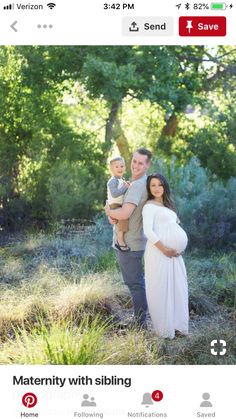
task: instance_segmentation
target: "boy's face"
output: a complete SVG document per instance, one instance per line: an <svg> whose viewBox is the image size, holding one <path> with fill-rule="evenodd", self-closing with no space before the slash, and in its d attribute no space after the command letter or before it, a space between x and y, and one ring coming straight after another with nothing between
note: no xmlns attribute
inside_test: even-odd
<svg viewBox="0 0 236 419"><path fill-rule="evenodd" d="M110 165L110 170L113 176L122 177L125 171L125 165L124 161L120 160L119 160L112 162Z"/></svg>

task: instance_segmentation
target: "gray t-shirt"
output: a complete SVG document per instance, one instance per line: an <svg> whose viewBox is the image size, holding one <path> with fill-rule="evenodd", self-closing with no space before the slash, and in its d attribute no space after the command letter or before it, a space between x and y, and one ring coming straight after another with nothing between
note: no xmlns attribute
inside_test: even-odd
<svg viewBox="0 0 236 419"><path fill-rule="evenodd" d="M137 205L129 219L129 231L124 235L125 243L130 247L131 251L139 251L145 249L146 241L143 231L142 214L142 210L144 205L147 200L146 179L146 175L141 178L137 180L131 182L131 185L125 194L123 203L129 203ZM114 235L114 241L116 241L115 234ZM115 227L113 232L115 233Z"/></svg>

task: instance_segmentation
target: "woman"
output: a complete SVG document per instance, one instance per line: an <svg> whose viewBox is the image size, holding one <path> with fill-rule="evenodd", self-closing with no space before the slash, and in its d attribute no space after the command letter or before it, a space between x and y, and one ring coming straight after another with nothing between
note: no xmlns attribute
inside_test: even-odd
<svg viewBox="0 0 236 419"><path fill-rule="evenodd" d="M186 248L188 239L183 229L179 226L177 217L173 203L170 196L170 188L164 176L154 173L147 177L147 184L148 200L143 208L143 223L144 233L147 238L147 243L145 251L145 269L146 291L149 312L155 329L159 336L167 338L174 338L175 334L188 335L188 289L185 265L181 254Z"/></svg>

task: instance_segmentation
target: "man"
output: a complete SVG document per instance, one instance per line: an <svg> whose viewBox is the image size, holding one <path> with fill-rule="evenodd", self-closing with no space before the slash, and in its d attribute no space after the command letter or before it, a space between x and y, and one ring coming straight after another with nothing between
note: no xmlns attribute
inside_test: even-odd
<svg viewBox="0 0 236 419"><path fill-rule="evenodd" d="M140 326L145 328L146 324L146 315L147 307L142 260L146 242L143 232L142 223L142 208L147 199L146 180L146 174L151 164L151 159L152 155L150 151L144 148L139 148L133 155L131 163L132 180L130 186L125 195L122 207L117 209L111 209L106 205L105 210L111 224L115 224L115 220L120 220L129 219L129 230L125 235L125 242L130 249L129 251L116 250L116 253L123 279L130 291L133 301L135 321ZM116 237L114 233L114 238L113 247L116 242Z"/></svg>

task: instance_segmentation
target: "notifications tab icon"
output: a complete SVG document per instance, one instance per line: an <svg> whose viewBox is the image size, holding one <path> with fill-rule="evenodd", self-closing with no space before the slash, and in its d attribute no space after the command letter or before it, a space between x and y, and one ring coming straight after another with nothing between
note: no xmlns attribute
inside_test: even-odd
<svg viewBox="0 0 236 419"><path fill-rule="evenodd" d="M201 37L200 36L204 37L215 36L219 37L226 36L226 17L222 16L221 17L217 16L183 16L179 18L179 36L197 37Z"/></svg>

